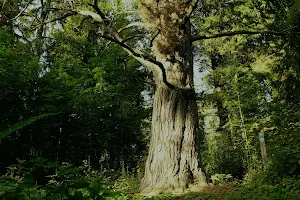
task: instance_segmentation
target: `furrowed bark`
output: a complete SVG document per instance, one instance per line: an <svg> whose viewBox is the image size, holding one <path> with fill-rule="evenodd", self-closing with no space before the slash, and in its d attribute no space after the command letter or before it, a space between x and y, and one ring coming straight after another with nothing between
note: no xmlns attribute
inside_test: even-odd
<svg viewBox="0 0 300 200"><path fill-rule="evenodd" d="M142 17L144 22L150 23L156 15L160 20L155 27L161 30L159 34L155 36L152 49L157 61L161 62L166 72L166 80L175 87L172 88L168 87L162 82L162 75L154 73L154 77L156 82L156 89L154 99L152 122L151 138L148 157L146 162L144 178L141 183L141 187L142 193L158 193L168 191L173 191L181 193L188 188L200 187L206 184L206 179L201 167L199 153L199 144L198 111L193 81L193 62L191 29L189 20L185 21L176 20L178 15L188 9L181 8L187 4L183 3L159 3L157 8L150 7L151 0L143 2L142 12L145 12Z"/></svg>
<svg viewBox="0 0 300 200"><path fill-rule="evenodd" d="M182 192L187 188L193 185L205 185L206 182L205 177L200 167L198 145L199 135L196 97L193 89L171 89L163 85L158 85L156 89L154 101L152 121L152 135L150 145L148 158L146 164L144 178L141 185L144 193L147 193L153 191L159 192L166 191L173 191Z"/></svg>

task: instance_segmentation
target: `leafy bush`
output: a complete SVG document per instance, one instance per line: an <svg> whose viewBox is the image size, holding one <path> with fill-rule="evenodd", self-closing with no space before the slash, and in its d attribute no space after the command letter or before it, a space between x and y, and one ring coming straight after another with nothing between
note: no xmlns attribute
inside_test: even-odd
<svg viewBox="0 0 300 200"><path fill-rule="evenodd" d="M213 184L219 183L223 183L231 181L233 177L231 174L215 174L211 176L211 181L212 179Z"/></svg>
<svg viewBox="0 0 300 200"><path fill-rule="evenodd" d="M118 190L119 191L127 192L132 193L137 193L139 189L139 185L140 181L139 180L135 175L131 174L127 174L123 173L118 179L114 181L114 188Z"/></svg>
<svg viewBox="0 0 300 200"><path fill-rule="evenodd" d="M120 192L116 191L113 184L106 180L101 172L93 170L89 167L85 160L82 167L76 167L66 163L59 164L54 162L50 162L42 158L37 158L31 161L19 161L18 165L9 166L7 174L0 177L0 197L5 200L16 199L101 199L110 198L117 199L115 198L125 196Z"/></svg>
<svg viewBox="0 0 300 200"><path fill-rule="evenodd" d="M296 193L300 194L300 179L292 178L285 178L283 179L282 179L281 183L278 184L278 186L286 189L287 191Z"/></svg>

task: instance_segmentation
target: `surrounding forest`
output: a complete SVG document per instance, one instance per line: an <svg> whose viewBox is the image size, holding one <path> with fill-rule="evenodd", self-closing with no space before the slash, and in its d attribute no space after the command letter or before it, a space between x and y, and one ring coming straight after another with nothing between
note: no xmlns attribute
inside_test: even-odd
<svg viewBox="0 0 300 200"><path fill-rule="evenodd" d="M184 199L268 199L273 200L300 199L300 0L0 0L0 200L45 199Z"/></svg>

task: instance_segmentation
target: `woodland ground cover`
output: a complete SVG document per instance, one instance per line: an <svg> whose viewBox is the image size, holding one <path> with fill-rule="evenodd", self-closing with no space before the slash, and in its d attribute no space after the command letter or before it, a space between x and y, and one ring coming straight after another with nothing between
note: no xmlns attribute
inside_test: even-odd
<svg viewBox="0 0 300 200"><path fill-rule="evenodd" d="M237 180L231 181L220 179L204 188L199 188L198 192L187 192L184 194L164 193L151 197L151 195L145 196L139 192L139 178L131 174L123 174L117 177L113 171L97 171L90 168L87 161L83 162L82 166L78 167L73 166L67 163L60 165L42 158L37 158L31 161L20 161L18 165L10 166L7 174L0 177L0 194L2 199L76 199L142 199L207 199L214 200L225 199L268 199L272 200L277 199L299 199L300 192L299 187L300 181L292 178L285 178L279 184L273 185L267 183L263 174L258 176L249 183L243 183Z"/></svg>

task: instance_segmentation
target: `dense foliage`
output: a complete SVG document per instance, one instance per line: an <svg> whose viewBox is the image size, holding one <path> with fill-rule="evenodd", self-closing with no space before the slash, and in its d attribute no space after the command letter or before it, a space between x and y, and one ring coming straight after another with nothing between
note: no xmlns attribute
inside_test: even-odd
<svg viewBox="0 0 300 200"><path fill-rule="evenodd" d="M1 105L2 130L10 127L16 122L45 113L58 113L40 120L12 134L6 139L1 142L1 163L2 171L7 165L15 162L15 158L24 159L30 159L36 156L42 156L49 159L70 162L79 164L87 158L93 166L114 169L127 169L131 171L137 164L139 157L136 152L142 153L145 148L141 132L141 120L147 116L147 110L143 109L142 95L143 85L138 83L137 79L144 76L143 70L135 63L129 60L125 61L126 57L115 48L116 53L112 55L97 43L93 46L85 38L75 40L72 36L64 36L57 39L55 44L51 44L52 51L49 57L44 57L45 61L40 64L33 54L23 49L25 45L15 40L10 32L3 29L1 36L8 46L3 46L5 54L1 54L2 68L2 92ZM88 54L88 50L84 50L84 46L89 47L91 52L95 51L96 55L102 53L101 57L92 54L88 58L82 57L82 53ZM110 53L114 50L110 48ZM54 57L55 53L59 56ZM116 123L119 119L120 123Z"/></svg>
<svg viewBox="0 0 300 200"><path fill-rule="evenodd" d="M208 131L206 147L207 151L203 152L204 162L209 173L232 174L237 177L244 175L251 179L254 175L262 170L262 162L260 149L259 134L263 132L265 136L269 162L265 174L267 180L278 183L282 178L291 176L298 178L299 174L298 154L299 150L298 129L298 79L299 60L296 53L299 46L299 34L296 29L297 25L299 10L296 9L299 2L260 1L218 2L207 1L204 5L203 16L198 26L209 27L212 33L225 31L246 30L258 30L267 28L271 30L279 30L287 34L282 37L272 35L236 35L232 37L225 37L202 41L202 45L207 48L202 52L207 64L201 70L210 70L206 80L211 89L204 92L204 110L203 114L204 118L209 109L215 109L211 114L216 116L218 123L209 127L213 130ZM212 6L216 9L222 7L221 11L215 12ZM244 21L240 24L234 20ZM213 119L208 119L208 123Z"/></svg>

